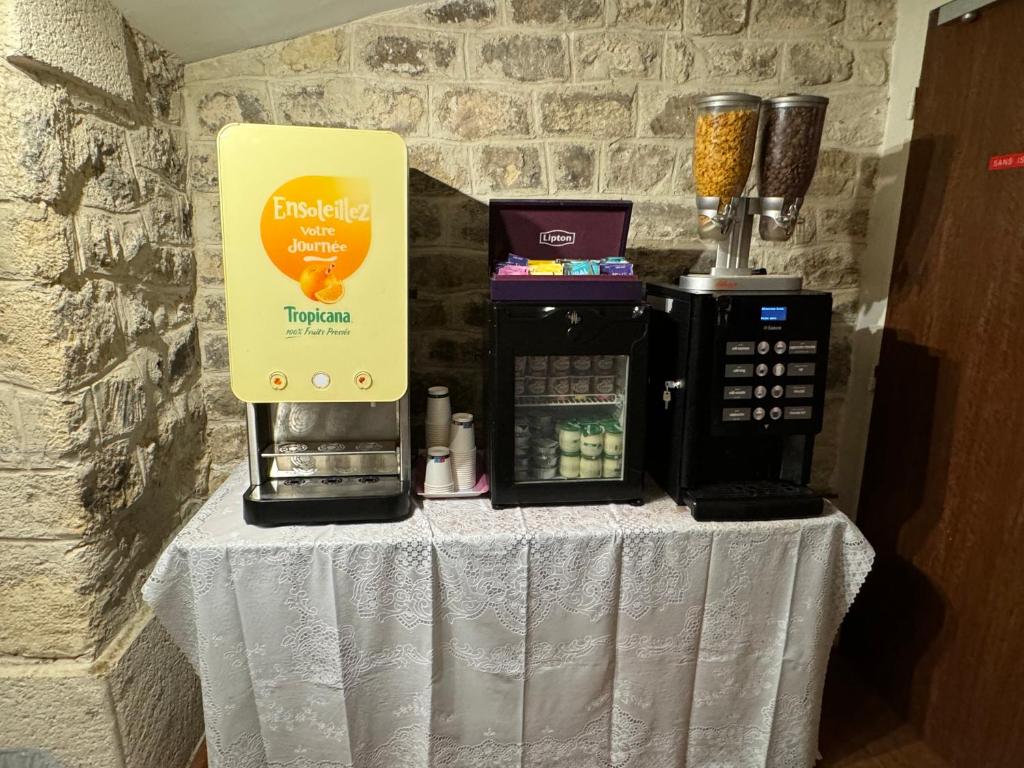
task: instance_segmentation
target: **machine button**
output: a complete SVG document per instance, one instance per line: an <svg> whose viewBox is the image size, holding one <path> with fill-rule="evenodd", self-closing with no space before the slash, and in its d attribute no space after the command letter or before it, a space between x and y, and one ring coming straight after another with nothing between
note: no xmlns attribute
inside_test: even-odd
<svg viewBox="0 0 1024 768"><path fill-rule="evenodd" d="M783 386L779 385L774 385L771 390L771 394L773 398L780 398L783 396L784 392Z"/></svg>
<svg viewBox="0 0 1024 768"><path fill-rule="evenodd" d="M354 381L357 387L364 390L369 389L373 383L372 377L367 371L360 371L354 375Z"/></svg>
<svg viewBox="0 0 1024 768"><path fill-rule="evenodd" d="M767 364L761 363L756 366L756 375L760 377L766 376L769 370Z"/></svg>
<svg viewBox="0 0 1024 768"><path fill-rule="evenodd" d="M734 356L737 355L749 355L754 353L754 341L731 341L726 343L726 355Z"/></svg>
<svg viewBox="0 0 1024 768"><path fill-rule="evenodd" d="M316 389L325 389L331 384L331 377L325 372L318 372L313 375L311 380L313 385Z"/></svg>
<svg viewBox="0 0 1024 768"><path fill-rule="evenodd" d="M760 407L754 408L752 413L754 420L761 421L765 418L766 412L764 408Z"/></svg>
<svg viewBox="0 0 1024 768"><path fill-rule="evenodd" d="M758 343L757 348L757 352L763 355L769 352L771 347L768 341L763 340Z"/></svg>
<svg viewBox="0 0 1024 768"><path fill-rule="evenodd" d="M751 410L748 408L724 408L722 414L722 418L723 422L730 422L749 421L751 417Z"/></svg>
<svg viewBox="0 0 1024 768"><path fill-rule="evenodd" d="M772 407L769 413L771 420L777 420L782 417L783 413L782 408L775 406L777 407Z"/></svg>
<svg viewBox="0 0 1024 768"><path fill-rule="evenodd" d="M780 340L775 343L774 348L775 354L785 354L787 350L787 342Z"/></svg>
<svg viewBox="0 0 1024 768"><path fill-rule="evenodd" d="M768 391L766 387L762 385L758 385L754 390L754 397L758 399L762 399L766 396Z"/></svg>
<svg viewBox="0 0 1024 768"><path fill-rule="evenodd" d="M269 378L270 386L276 390L284 390L287 386L287 377L283 372L275 371L270 374Z"/></svg>
<svg viewBox="0 0 1024 768"><path fill-rule="evenodd" d="M786 372L786 367L783 363L778 363L773 366L772 371L774 376L783 376Z"/></svg>
<svg viewBox="0 0 1024 768"><path fill-rule="evenodd" d="M795 399L808 398L813 397L814 389L813 385L787 385L785 389L785 394L787 398Z"/></svg>
<svg viewBox="0 0 1024 768"><path fill-rule="evenodd" d="M724 389L724 399L729 400L734 400L738 399L745 400L751 397L751 386L726 386Z"/></svg>
<svg viewBox="0 0 1024 768"><path fill-rule="evenodd" d="M804 420L811 419L812 415L812 408L809 406L786 406L784 413L784 418L787 420Z"/></svg>
<svg viewBox="0 0 1024 768"><path fill-rule="evenodd" d="M813 376L815 373L815 363L789 363L786 369L787 376Z"/></svg>
<svg viewBox="0 0 1024 768"><path fill-rule="evenodd" d="M725 378L742 378L751 377L753 370L753 364L732 364L725 367Z"/></svg>
<svg viewBox="0 0 1024 768"><path fill-rule="evenodd" d="M790 354L815 354L817 350L817 340L803 340L801 341L791 341L789 344L789 350Z"/></svg>

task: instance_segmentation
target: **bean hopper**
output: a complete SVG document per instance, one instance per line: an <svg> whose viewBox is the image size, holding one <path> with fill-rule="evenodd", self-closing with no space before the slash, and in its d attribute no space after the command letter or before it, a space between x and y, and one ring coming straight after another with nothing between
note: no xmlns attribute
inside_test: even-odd
<svg viewBox="0 0 1024 768"><path fill-rule="evenodd" d="M814 96L787 96L765 101L759 169L759 197L743 195L761 124L761 99L733 93L705 97L697 102L694 167L700 237L717 243L717 259L710 275L682 275L677 285L647 284L647 300L651 308L651 360L649 368L647 470L677 501L687 505L698 520L739 520L802 517L821 513L822 496L808 487L815 435L822 429L831 318L831 294L803 289L801 276L757 274L747 263L755 215L760 217L758 230L763 240L782 241L791 238L815 168L827 100Z"/></svg>
<svg viewBox="0 0 1024 768"><path fill-rule="evenodd" d="M235 124L224 127L218 137L218 151L230 380L233 393L246 403L250 483L243 497L245 520L258 525L350 522L400 519L410 514L411 450L409 423L407 309L407 151L402 139L392 132Z"/></svg>

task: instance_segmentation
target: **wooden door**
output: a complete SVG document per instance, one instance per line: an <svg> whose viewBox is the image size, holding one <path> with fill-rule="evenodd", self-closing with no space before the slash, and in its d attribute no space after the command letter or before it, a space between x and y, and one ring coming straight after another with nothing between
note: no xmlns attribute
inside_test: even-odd
<svg viewBox="0 0 1024 768"><path fill-rule="evenodd" d="M954 767L1018 768L1024 764L1024 170L1011 159L994 163L1011 168L989 170L990 157L1024 151L1024 0L1005 0L981 9L976 20L929 27L881 352L858 522L878 551L877 565L847 624L842 648L918 728L926 742Z"/></svg>

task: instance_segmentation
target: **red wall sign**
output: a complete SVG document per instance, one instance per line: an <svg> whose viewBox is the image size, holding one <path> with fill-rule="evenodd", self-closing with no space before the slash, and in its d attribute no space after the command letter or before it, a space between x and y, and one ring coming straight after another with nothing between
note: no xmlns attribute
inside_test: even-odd
<svg viewBox="0 0 1024 768"><path fill-rule="evenodd" d="M1018 168L1024 168L1024 152L1015 153L991 156L988 162L988 170L991 171Z"/></svg>

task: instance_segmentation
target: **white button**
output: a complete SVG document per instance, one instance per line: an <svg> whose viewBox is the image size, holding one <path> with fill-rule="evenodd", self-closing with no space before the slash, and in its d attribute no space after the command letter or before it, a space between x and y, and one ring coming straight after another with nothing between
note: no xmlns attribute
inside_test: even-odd
<svg viewBox="0 0 1024 768"><path fill-rule="evenodd" d="M758 343L757 348L758 354L767 354L770 349L770 345L768 341L763 340Z"/></svg>
<svg viewBox="0 0 1024 768"><path fill-rule="evenodd" d="M317 372L312 377L312 383L315 388L320 389L325 389L331 384L331 378L326 372Z"/></svg>
<svg viewBox="0 0 1024 768"><path fill-rule="evenodd" d="M782 415L782 409L778 407L773 407L769 413L772 420L778 420Z"/></svg>
<svg viewBox="0 0 1024 768"><path fill-rule="evenodd" d="M783 376L786 371L785 365L781 363L776 363L773 367L772 371L775 376Z"/></svg>
<svg viewBox="0 0 1024 768"><path fill-rule="evenodd" d="M758 385L754 390L754 394L755 398L761 399L765 397L767 393L766 387L762 385Z"/></svg>
<svg viewBox="0 0 1024 768"><path fill-rule="evenodd" d="M775 343L774 347L774 351L778 354L784 354L787 349L787 345L785 341L780 340Z"/></svg>
<svg viewBox="0 0 1024 768"><path fill-rule="evenodd" d="M753 409L753 418L758 421L764 420L766 414L765 409L761 407L757 407Z"/></svg>
<svg viewBox="0 0 1024 768"><path fill-rule="evenodd" d="M767 375L768 371L768 367L766 363L761 363L756 366L755 372L757 376L763 377Z"/></svg>

